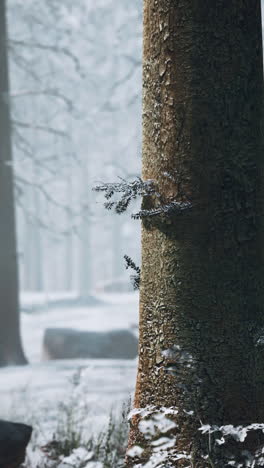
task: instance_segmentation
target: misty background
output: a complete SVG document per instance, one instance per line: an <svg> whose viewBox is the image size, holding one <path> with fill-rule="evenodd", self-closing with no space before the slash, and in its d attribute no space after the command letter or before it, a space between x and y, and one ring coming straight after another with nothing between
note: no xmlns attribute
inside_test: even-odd
<svg viewBox="0 0 264 468"><path fill-rule="evenodd" d="M101 0L96 2L81 0L74 2L68 0L28 1L10 0L8 6L10 77L13 135L13 152L16 183L17 226L20 281L21 291L41 292L47 295L55 291L76 291L82 296L103 288L106 283L127 283L129 276L125 272L123 255L128 253L139 264L139 224L131 222L129 215L117 216L104 210L102 197L94 194L91 189L98 183L115 181L120 177L131 180L140 174L141 131L140 126L141 100L141 63L142 5L140 0L122 1Z"/></svg>
<svg viewBox="0 0 264 468"><path fill-rule="evenodd" d="M129 276L134 272L125 269L124 254L140 265L140 223L132 220L129 211L119 216L105 209L103 195L92 190L94 186L110 182L131 181L140 176L141 138L141 82L142 0L99 0L95 2L84 0L6 0L8 34L9 90L7 97L12 120L12 168L14 179L17 249L19 276L20 329L23 348L29 364L22 366L13 366L12 357L0 371L0 418L32 424L34 430L25 467L42 466L43 454L41 446L56 438L71 442L74 449L81 433L80 424L86 428L85 434L107 426L111 409L116 412L133 392L137 364L138 292L134 290ZM9 312L2 309L2 338L6 333L3 328ZM122 437L127 438L127 426ZM43 466L50 466L45 458Z"/></svg>

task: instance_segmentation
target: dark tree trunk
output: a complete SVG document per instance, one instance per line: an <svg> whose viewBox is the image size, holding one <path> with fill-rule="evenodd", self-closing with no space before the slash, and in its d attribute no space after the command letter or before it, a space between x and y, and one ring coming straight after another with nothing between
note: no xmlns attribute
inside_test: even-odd
<svg viewBox="0 0 264 468"><path fill-rule="evenodd" d="M0 5L0 32L1 36L0 43L0 146L0 251L0 366L11 364L25 364L26 360L22 349L20 336L19 325L18 284L18 271L16 245L15 213L14 196L11 139L11 130L9 100L8 65L7 54L6 2L1 0Z"/></svg>
<svg viewBox="0 0 264 468"><path fill-rule="evenodd" d="M143 221L140 305L140 351L135 402L135 408L158 407L173 407L178 410L175 449L192 457L192 467L227 466L214 446L213 437L208 449L208 439L197 430L201 424L245 426L255 422L264 422L263 383L257 373L256 361L264 315L263 294L263 196L261 124L263 77L262 62L261 15L259 0L144 0L143 108L143 179L153 179L162 197L149 197L142 202L145 209L175 201L180 204L170 214L147 218ZM138 461L147 460L151 446L138 429L139 417L133 417L129 445L138 444L146 448ZM257 446L257 437L249 437L239 447L254 452ZM190 466L190 460L177 460L171 455L169 466ZM235 453L238 445L234 442L223 445L223 452ZM202 458L210 450L211 463Z"/></svg>

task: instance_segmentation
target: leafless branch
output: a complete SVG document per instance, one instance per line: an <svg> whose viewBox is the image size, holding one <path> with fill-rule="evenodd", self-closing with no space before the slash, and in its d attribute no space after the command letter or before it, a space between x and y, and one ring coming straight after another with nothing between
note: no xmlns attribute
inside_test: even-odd
<svg viewBox="0 0 264 468"><path fill-rule="evenodd" d="M45 132L53 134L61 137L68 138L68 136L66 132L61 130L55 129L51 127L48 127L44 125L38 125L28 122L24 122L16 120L12 120L12 125L27 129L39 130Z"/></svg>
<svg viewBox="0 0 264 468"><path fill-rule="evenodd" d="M69 98L62 94L56 89L52 89L46 88L48 89L36 90L32 90L16 91L10 94L9 97L13 98L17 98L29 96L40 96L44 95L46 96L55 97L63 101L67 107L69 111L72 111L74 106L72 102Z"/></svg>
<svg viewBox="0 0 264 468"><path fill-rule="evenodd" d="M74 63L76 71L78 71L78 73L81 73L81 68L79 60L70 50L65 47L59 47L55 45L50 44L46 44L35 42L28 42L28 41L12 39L10 38L8 42L11 47L14 46L19 46L28 48L37 49L45 51L49 51L58 54L58 53L64 55L70 59Z"/></svg>

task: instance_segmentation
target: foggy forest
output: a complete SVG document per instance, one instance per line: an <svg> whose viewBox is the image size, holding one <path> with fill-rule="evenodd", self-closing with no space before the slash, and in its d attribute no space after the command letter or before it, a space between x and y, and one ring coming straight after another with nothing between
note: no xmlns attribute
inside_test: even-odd
<svg viewBox="0 0 264 468"><path fill-rule="evenodd" d="M254 468L264 466L264 279L263 25L260 0L0 0L0 468Z"/></svg>

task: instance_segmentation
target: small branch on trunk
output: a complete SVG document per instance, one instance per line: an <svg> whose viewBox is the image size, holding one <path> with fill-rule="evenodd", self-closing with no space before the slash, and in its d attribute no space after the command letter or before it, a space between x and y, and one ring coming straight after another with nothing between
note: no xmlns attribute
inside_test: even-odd
<svg viewBox="0 0 264 468"><path fill-rule="evenodd" d="M128 255L124 255L124 257L126 264L126 269L130 268L136 272L136 274L135 275L131 275L130 278L131 279L134 290L138 290L140 286L140 274L141 270L140 269L135 263Z"/></svg>

